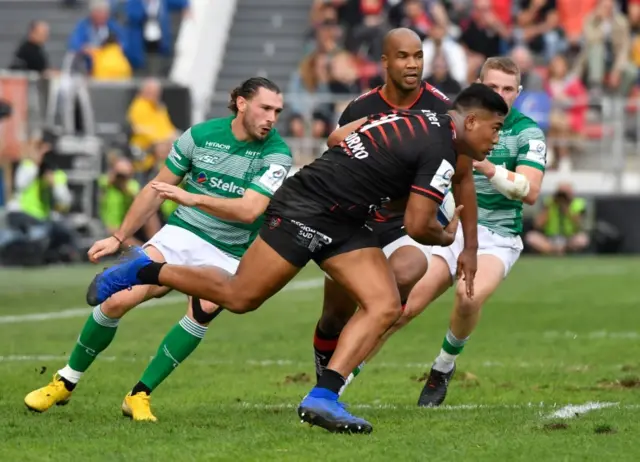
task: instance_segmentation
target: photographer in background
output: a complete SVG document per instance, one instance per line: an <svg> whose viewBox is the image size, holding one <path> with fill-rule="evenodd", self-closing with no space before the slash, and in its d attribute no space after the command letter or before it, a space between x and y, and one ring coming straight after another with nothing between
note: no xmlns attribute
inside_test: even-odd
<svg viewBox="0 0 640 462"><path fill-rule="evenodd" d="M563 183L559 185L554 195L545 199L543 208L537 215L535 219L535 229L526 234L525 242L537 252L547 255L564 255L568 253L576 253L584 250L589 244L589 236L584 230L584 220L586 209L586 203L584 199L574 197L573 189L570 184Z"/></svg>
<svg viewBox="0 0 640 462"><path fill-rule="evenodd" d="M35 228L42 229L48 241L45 246L43 263L70 262L79 260L79 252L76 233L67 226L61 214L69 211L72 201L72 196L68 187L66 174L52 163L54 141L51 136L45 134L44 138L34 143L30 152L19 163L15 171L14 186L14 193L7 206L7 219L9 227L19 231L28 237Z"/></svg>
<svg viewBox="0 0 640 462"><path fill-rule="evenodd" d="M117 158L113 163L109 173L99 178L100 196L99 213L101 220L107 231L111 236L119 229L130 206L141 188L139 183L133 177L134 169L130 161L125 158ZM132 238L125 241L124 245L140 245L157 232L161 226L159 218L155 215L145 225L141 231Z"/></svg>

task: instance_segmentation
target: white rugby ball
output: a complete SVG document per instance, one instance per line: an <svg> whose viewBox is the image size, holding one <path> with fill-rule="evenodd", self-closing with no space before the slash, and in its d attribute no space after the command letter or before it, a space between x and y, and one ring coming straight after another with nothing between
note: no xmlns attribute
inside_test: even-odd
<svg viewBox="0 0 640 462"><path fill-rule="evenodd" d="M447 190L444 199L442 203L439 207L437 214L437 218L444 228L449 224L454 215L455 210L456 206L455 201L453 195L450 190Z"/></svg>

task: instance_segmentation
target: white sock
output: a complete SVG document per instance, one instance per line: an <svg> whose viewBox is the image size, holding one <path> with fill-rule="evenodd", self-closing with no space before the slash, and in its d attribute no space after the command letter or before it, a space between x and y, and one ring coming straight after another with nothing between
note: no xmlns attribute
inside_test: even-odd
<svg viewBox="0 0 640 462"><path fill-rule="evenodd" d="M358 366L357 366L355 370L346 378L345 383L340 389L337 396L341 396L347 387L361 371L364 367L365 363L364 361Z"/></svg>
<svg viewBox="0 0 640 462"><path fill-rule="evenodd" d="M76 371L69 367L68 363L65 367L57 372L59 376L60 376L72 383L77 384L84 373L82 372Z"/></svg>
<svg viewBox="0 0 640 462"><path fill-rule="evenodd" d="M440 353L435 360L433 365L433 369L443 373L448 373L453 369L457 355L453 355L448 353L442 349L441 349Z"/></svg>

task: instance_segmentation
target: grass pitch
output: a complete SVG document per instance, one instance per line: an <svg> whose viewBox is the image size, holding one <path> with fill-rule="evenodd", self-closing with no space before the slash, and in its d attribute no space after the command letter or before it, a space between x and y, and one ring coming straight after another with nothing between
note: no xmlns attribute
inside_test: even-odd
<svg viewBox="0 0 640 462"><path fill-rule="evenodd" d="M446 331L452 299L449 293L391 341L373 363L369 364L343 396L352 411L374 423L374 434L367 436L335 435L298 423L296 405L314 383L312 336L321 305L321 272L311 267L258 311L241 317L225 312L214 321L199 349L152 395L157 424L137 424L121 417L120 404L125 394L136 382L168 329L184 315L185 303L181 295L170 295L159 303L132 312L122 321L112 346L102 354L78 386L69 405L36 415L25 410L23 395L49 381L53 372L63 365L90 310L84 305L84 291L96 269L88 266L39 270L1 270L0 280L0 461L174 460L293 461L316 460L460 460L479 461L640 460L640 448L634 443L640 430L640 316L637 285L640 280L640 259L547 259L523 258L487 305L479 327L458 362L458 370L443 408L424 410L415 406L424 378Z"/></svg>

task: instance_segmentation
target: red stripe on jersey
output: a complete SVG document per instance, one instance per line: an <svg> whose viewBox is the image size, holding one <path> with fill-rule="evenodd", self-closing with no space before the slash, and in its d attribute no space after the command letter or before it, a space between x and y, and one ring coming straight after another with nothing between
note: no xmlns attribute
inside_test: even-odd
<svg viewBox="0 0 640 462"><path fill-rule="evenodd" d="M339 144L340 147L344 149L349 156L353 157L353 153L352 151L347 144L343 141L342 140Z"/></svg>
<svg viewBox="0 0 640 462"><path fill-rule="evenodd" d="M417 117L417 118L421 124L426 134L427 132L428 134L428 128L425 121L424 122L424 118L420 116Z"/></svg>
<svg viewBox="0 0 640 462"><path fill-rule="evenodd" d="M389 141L386 133L382 126L378 125L377 127L379 131L383 138L384 142L387 147L389 146Z"/></svg>
<svg viewBox="0 0 640 462"><path fill-rule="evenodd" d="M364 133L371 141L375 143L375 142L372 136L369 131L368 129L367 131L361 132L359 133Z"/></svg>
<svg viewBox="0 0 640 462"><path fill-rule="evenodd" d="M450 99L439 90L433 86L426 82L424 82L424 88L435 96L441 100L446 102L450 102Z"/></svg>
<svg viewBox="0 0 640 462"><path fill-rule="evenodd" d="M394 121L391 121L391 124L398 138L401 138L401 136L399 128L397 125L398 124Z"/></svg>
<svg viewBox="0 0 640 462"><path fill-rule="evenodd" d="M443 201L444 197L444 196L439 194L435 192L434 191L419 187L415 185L412 185L411 188L429 195L433 196L439 200L439 201Z"/></svg>
<svg viewBox="0 0 640 462"><path fill-rule="evenodd" d="M403 117L402 120L404 120L406 123L411 133L412 137L415 137L415 131L413 127L411 121L410 123L409 117Z"/></svg>
<svg viewBox="0 0 640 462"><path fill-rule="evenodd" d="M354 99L353 102L358 101L370 95L378 93L381 87L377 87L377 88L372 89L362 94Z"/></svg>

